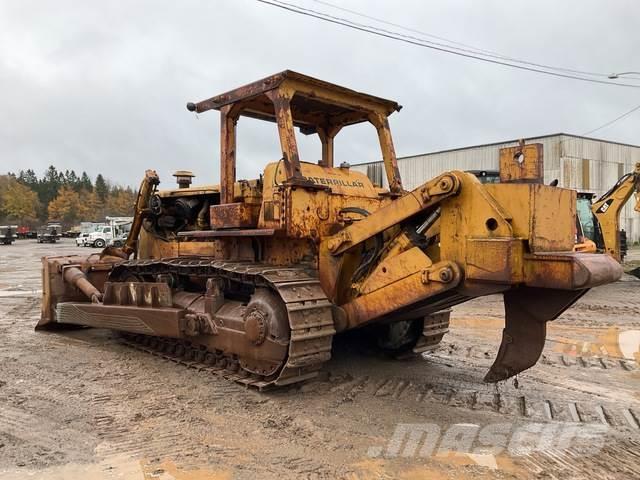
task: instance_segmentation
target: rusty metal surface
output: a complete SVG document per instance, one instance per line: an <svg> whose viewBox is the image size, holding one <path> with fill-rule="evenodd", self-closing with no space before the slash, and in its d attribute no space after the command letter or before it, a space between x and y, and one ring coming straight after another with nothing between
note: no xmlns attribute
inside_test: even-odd
<svg viewBox="0 0 640 480"><path fill-rule="evenodd" d="M232 192L236 177L236 125L240 115L276 122L282 151L282 160L286 174L285 184L313 189L322 188L317 184L306 179L301 172L300 160L294 127L299 127L304 134L318 133L323 147L320 164L327 167L333 165L333 139L344 126L369 121L378 133L380 146L392 195L401 195L402 187L396 157L387 117L401 108L397 103L361 93L290 71L286 71L196 104L188 104L188 109L199 113L212 109L219 109L221 117L220 153L221 203L233 203Z"/></svg>
<svg viewBox="0 0 640 480"><path fill-rule="evenodd" d="M524 279L526 284L533 287L541 287L572 290L595 287L616 281L622 276L623 270L621 265L611 257L607 255L575 252L575 253L524 255Z"/></svg>
<svg viewBox="0 0 640 480"><path fill-rule="evenodd" d="M233 104L242 101L254 100L264 93L281 87L286 81L295 82L306 87L306 89L299 89L305 93L314 91L321 92L320 97L332 94L336 97L342 97L342 102L335 101L337 105L327 112L332 116L343 114L348 107L356 108L360 105L376 105L390 113L394 111L399 111L402 107L395 102L359 92L308 76L289 70L281 72L195 104L189 109L200 113L212 109L219 109L226 105ZM268 117L273 121L274 113L268 102L260 103L256 101L252 112L261 118ZM343 103L343 110L337 109ZM367 121L366 116L359 121Z"/></svg>
<svg viewBox="0 0 640 480"><path fill-rule="evenodd" d="M163 282L106 282L104 288L104 294L103 301L104 305L116 305L127 306L148 307L153 308L158 307L167 308L173 306L171 290L167 283Z"/></svg>
<svg viewBox="0 0 640 480"><path fill-rule="evenodd" d="M205 238L228 237L250 237L254 236L258 237L265 236L272 236L276 233L274 229L244 229L242 230L216 230L194 231L180 232L177 236L184 238Z"/></svg>
<svg viewBox="0 0 640 480"><path fill-rule="evenodd" d="M56 328L56 307L59 302L77 302L88 301L96 291L103 292L105 283L109 272L114 264L123 260L116 257L101 257L97 255L92 255L88 257L77 256L47 257L42 258L42 273L43 285L41 317L35 329ZM69 275L69 280L73 281L73 277L85 280L89 283L84 285L85 293L64 278L65 270L70 271L76 275ZM77 275L78 269L82 273L82 277Z"/></svg>
<svg viewBox="0 0 640 480"><path fill-rule="evenodd" d="M253 228L257 227L260 209L260 205L254 205L242 203L229 203L225 204L215 205L210 206L210 227L214 229L243 228Z"/></svg>
<svg viewBox="0 0 640 480"><path fill-rule="evenodd" d="M447 173L427 182L413 191L378 210L372 215L343 229L335 235L325 240L327 244L327 249L334 255L340 254L370 238L376 234L388 229L404 220L437 204L447 197L457 194L461 183L457 174Z"/></svg>
<svg viewBox="0 0 640 480"><path fill-rule="evenodd" d="M152 309L132 306L106 305L91 303L62 302L57 305L56 316L59 324L69 324L112 329L125 332L152 335L157 335L165 337L178 338L182 337L179 327L179 321L184 313L180 309L156 307Z"/></svg>
<svg viewBox="0 0 640 480"><path fill-rule="evenodd" d="M63 267L62 274L64 281L77 288L89 299L93 302L99 302L102 298L102 294L87 278L86 274L77 266L69 266L67 267Z"/></svg>
<svg viewBox="0 0 640 480"><path fill-rule="evenodd" d="M298 382L315 376L321 365L330 358L331 342L334 332L331 305L327 300L318 281L300 268L283 270L271 265L216 261L198 258L176 258L154 261L129 261L118 264L111 274L111 280L104 284L104 303L56 302L57 323L109 328L131 333L178 339L189 339L189 348L224 359L225 364L234 362L251 385L261 388ZM167 283L127 281L127 278L157 277L174 275L206 282L206 291L202 294L171 291ZM225 299L219 283L223 278L256 290L247 303Z"/></svg>
<svg viewBox="0 0 640 480"><path fill-rule="evenodd" d="M154 170L146 170L145 177L141 183L138 193L134 209L134 219L131 228L124 245L121 250L127 256L137 251L137 244L140 231L149 206L150 199L156 188L160 182L158 175Z"/></svg>
<svg viewBox="0 0 640 480"><path fill-rule="evenodd" d="M380 282L370 291L366 291L340 307L347 313L347 322L348 328L355 328L386 316L392 316L396 311L416 309L429 303L429 299L445 294L458 286L461 280L461 273L457 265L449 262L440 262L429 267L422 263L410 264L411 272L399 271L400 278L388 277L385 283ZM458 302L454 301L446 306L454 305Z"/></svg>
<svg viewBox="0 0 640 480"><path fill-rule="evenodd" d="M583 295L588 290L559 290L543 288L522 287L504 292L505 316L505 326L500 347L496 359L485 377L485 381L493 383L504 380L521 372L535 365L541 355L546 339L546 328L547 322L555 319Z"/></svg>
<svg viewBox="0 0 640 480"><path fill-rule="evenodd" d="M510 147L499 149L500 181L502 183L519 182L544 184L544 173L543 150L542 144L538 143L525 145L523 141L516 147Z"/></svg>

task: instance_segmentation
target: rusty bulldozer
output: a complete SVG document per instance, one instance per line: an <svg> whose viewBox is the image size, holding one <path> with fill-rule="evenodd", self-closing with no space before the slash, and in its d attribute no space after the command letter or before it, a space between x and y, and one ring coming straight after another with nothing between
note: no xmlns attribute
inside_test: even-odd
<svg viewBox="0 0 640 480"><path fill-rule="evenodd" d="M37 329L77 325L108 328L124 332L125 340L172 357L182 357L218 368L237 381L259 388L289 384L312 378L330 358L333 337L340 332L357 329L374 331L383 347L396 353L419 353L435 347L447 331L449 308L480 296L502 293L505 302L505 327L497 358L484 379L489 382L501 381L536 364L544 345L547 325L591 288L617 280L623 271L610 255L573 253L576 230L576 192L543 185L541 145L518 146L501 155L501 183L482 185L474 175L458 171L447 172L410 191L403 189L387 117L401 108L397 103L344 88L291 71L286 71L186 107L192 112L219 111L221 124L220 186L192 187L189 172L177 172L179 188L158 191L158 175L148 170L138 195L133 226L125 246L90 257L44 257L42 316ZM377 188L365 175L350 170L346 164L334 167L334 139L342 127L369 122L377 133L389 188ZM244 116L276 123L282 155L267 165L258 180L236 180L236 124ZM323 156L314 164L299 159L295 127L304 135L318 134Z"/></svg>

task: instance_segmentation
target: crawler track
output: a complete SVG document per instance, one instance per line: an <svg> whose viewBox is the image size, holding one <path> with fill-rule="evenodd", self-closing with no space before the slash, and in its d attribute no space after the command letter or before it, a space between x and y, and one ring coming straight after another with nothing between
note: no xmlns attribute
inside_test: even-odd
<svg viewBox="0 0 640 480"><path fill-rule="evenodd" d="M116 280L132 275L142 279L152 279L159 275L171 275L193 278L220 278L229 283L251 290L261 287L266 287L277 293L286 306L291 333L287 359L275 374L263 375L252 373L246 364L231 353L219 351L209 351L201 346L187 341L132 335L127 336L127 342L137 348L198 368L204 368L221 373L240 383L260 389L300 382L315 377L324 363L330 359L332 338L335 333L331 309L332 305L326 297L314 272L303 268L280 267L266 264L215 261L198 257L176 258L156 260L128 261L118 265L111 274L111 278Z"/></svg>

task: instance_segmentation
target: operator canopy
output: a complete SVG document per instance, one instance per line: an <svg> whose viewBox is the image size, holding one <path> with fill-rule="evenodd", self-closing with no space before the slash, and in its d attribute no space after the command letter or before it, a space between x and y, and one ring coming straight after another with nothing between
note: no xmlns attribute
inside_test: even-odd
<svg viewBox="0 0 640 480"><path fill-rule="evenodd" d="M290 99L290 106L294 125L306 134L316 133L319 128L342 127L367 121L372 113L378 113L387 116L402 108L398 103L343 87L289 70L284 71L200 102L187 104L187 108L198 113L213 109L218 110L233 104L239 115L275 122L277 121L274 103L274 92L278 96Z"/></svg>
<svg viewBox="0 0 640 480"><path fill-rule="evenodd" d="M284 183L309 188L319 187L302 176L294 127L298 127L303 134L318 134L322 145L322 159L319 163L322 167L332 168L334 164L334 138L343 127L364 122L370 122L376 129L391 195L397 196L403 193L403 189L387 117L394 112L400 110L401 106L395 102L359 92L291 71L285 71L200 102L186 104L189 110L199 113L213 109L221 111L221 159L220 163L221 193L221 203L232 203L235 178L236 124L239 117L244 116L275 122L278 129L286 178Z"/></svg>

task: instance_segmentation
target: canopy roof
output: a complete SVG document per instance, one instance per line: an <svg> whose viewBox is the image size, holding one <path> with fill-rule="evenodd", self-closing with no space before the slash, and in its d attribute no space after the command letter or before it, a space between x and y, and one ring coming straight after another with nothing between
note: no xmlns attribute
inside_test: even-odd
<svg viewBox="0 0 640 480"><path fill-rule="evenodd" d="M377 113L387 116L395 111L399 111L402 107L396 102L359 92L308 76L290 70L286 70L276 74L197 103L188 103L187 109L200 113L212 109L219 110L226 106L233 105L238 114L263 120L276 121L273 99L273 93L280 95L287 95L291 98L290 105L294 125L300 128L303 133L315 133L317 127L339 127L369 121L370 114Z"/></svg>

